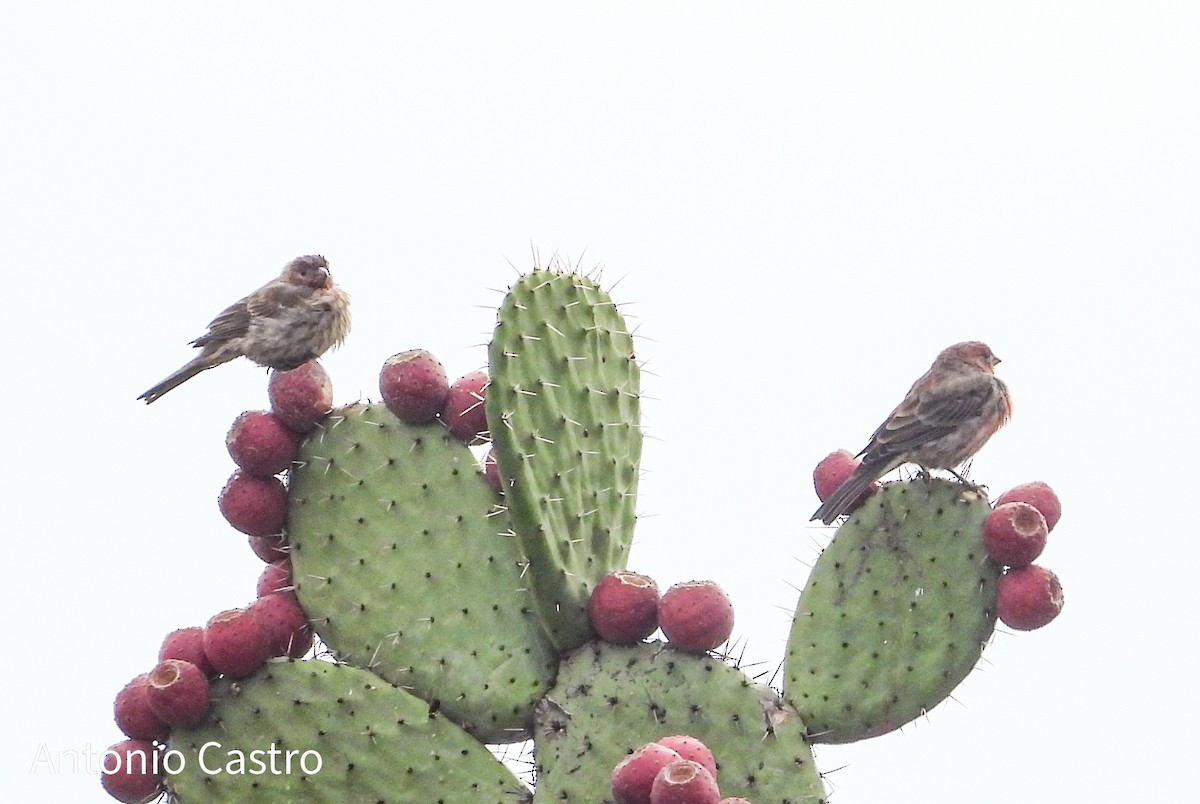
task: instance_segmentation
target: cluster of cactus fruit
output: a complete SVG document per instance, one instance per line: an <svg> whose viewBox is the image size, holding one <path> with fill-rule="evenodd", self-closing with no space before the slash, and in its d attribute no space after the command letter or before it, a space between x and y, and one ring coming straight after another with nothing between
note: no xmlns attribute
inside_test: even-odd
<svg viewBox="0 0 1200 804"><path fill-rule="evenodd" d="M255 602L167 636L155 667L132 681L116 698L116 722L128 738L106 753L103 785L119 801L272 801L717 803L792 804L827 800L811 744L854 741L896 729L942 701L975 665L999 617L1017 630L1043 626L1062 608L1061 590L1051 573L1032 564L1059 516L1058 501L1043 483L1020 486L992 507L976 488L926 477L873 488L819 558L798 601L780 690L757 683L714 651L733 629L733 606L717 585L704 580L677 584L661 595L654 580L625 569L633 531L641 446L639 369L630 334L618 309L592 279L566 270L536 270L515 282L499 309L487 367L450 384L441 363L421 349L390 357L380 372L381 403L333 408L330 380L316 362L270 376L271 410L238 416L226 442L238 467L219 497L220 510L266 563ZM534 772L524 782L487 747L533 740ZM813 475L822 497L854 468L851 455L834 452ZM666 641L645 641L660 628Z"/></svg>

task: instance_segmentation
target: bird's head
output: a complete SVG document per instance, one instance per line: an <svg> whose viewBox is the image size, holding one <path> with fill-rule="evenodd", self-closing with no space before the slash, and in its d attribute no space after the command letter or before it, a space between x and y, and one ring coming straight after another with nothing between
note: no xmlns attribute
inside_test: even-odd
<svg viewBox="0 0 1200 804"><path fill-rule="evenodd" d="M323 289L332 286L332 281L327 261L322 255L305 255L293 259L285 268L283 272L283 278L291 284L302 285L316 289Z"/></svg>
<svg viewBox="0 0 1200 804"><path fill-rule="evenodd" d="M976 341L971 341L953 345L945 349L940 353L936 362L941 363L964 363L984 371L993 372L996 365L1001 362L986 344Z"/></svg>

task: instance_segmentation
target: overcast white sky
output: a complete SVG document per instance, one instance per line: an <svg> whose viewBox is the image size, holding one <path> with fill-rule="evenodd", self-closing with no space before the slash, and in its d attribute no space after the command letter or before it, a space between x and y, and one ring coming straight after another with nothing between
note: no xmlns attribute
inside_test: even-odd
<svg viewBox="0 0 1200 804"><path fill-rule="evenodd" d="M355 304L350 342L326 360L339 404L375 394L379 364L401 349L429 347L455 376L483 365L497 295L536 249L598 266L641 325L640 356L648 361L643 513L630 566L669 583L713 577L732 594L748 659L779 662L797 589L829 530L812 527L811 465L835 447L856 450L941 347L968 338L988 341L1017 400L1014 420L977 457L973 475L996 491L1039 478L1058 489L1066 512L1042 561L1062 577L1068 605L1057 623L1032 635L1001 632L954 699L896 735L817 753L835 803L1180 800L1194 794L1195 657L1189 648L1197 558L1192 502L1200 157L1200 14L1191 3L1016 3L993 9L962 3L739 4L737 13L704 3L405 6L383 10L325 4L9 4L0 14L0 219L10 303L0 325L8 353L3 500L10 557L3 585L10 726L0 740L9 801L107 801L94 777L35 766L35 756L102 748L118 739L110 702L129 677L150 667L163 634L249 600L261 565L219 515L214 499L232 468L222 438L236 414L266 405L263 373L241 362L201 376L148 409L134 397L184 361L207 321L299 253L324 252Z"/></svg>

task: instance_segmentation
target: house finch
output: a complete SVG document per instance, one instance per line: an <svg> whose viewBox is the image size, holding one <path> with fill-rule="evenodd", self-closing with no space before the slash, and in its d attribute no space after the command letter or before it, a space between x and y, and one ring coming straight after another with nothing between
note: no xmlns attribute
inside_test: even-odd
<svg viewBox="0 0 1200 804"><path fill-rule="evenodd" d="M947 469L963 480L954 469L975 454L1012 414L1012 404L1006 385L994 375L994 368L1000 361L984 343L966 342L948 347L940 353L929 370L914 383L903 400L873 434L868 444L859 454L863 461L850 477L824 501L812 517L828 525L851 508L871 483L904 463L916 463L924 470Z"/></svg>
<svg viewBox="0 0 1200 804"><path fill-rule="evenodd" d="M327 261L320 255L300 256L288 263L278 277L226 309L210 323L208 332L189 344L202 350L200 354L171 375L138 397L150 403L199 373L241 356L272 369L289 370L317 357L343 341L350 327L349 297L331 280Z"/></svg>

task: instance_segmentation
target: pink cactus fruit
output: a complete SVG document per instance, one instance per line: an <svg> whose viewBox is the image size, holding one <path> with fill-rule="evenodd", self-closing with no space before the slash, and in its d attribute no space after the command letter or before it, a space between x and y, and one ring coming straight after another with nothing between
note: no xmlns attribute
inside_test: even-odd
<svg viewBox="0 0 1200 804"><path fill-rule="evenodd" d="M1008 570L999 580L997 590L997 614L1006 625L1016 630L1027 631L1042 627L1057 617L1064 605L1064 597L1061 584L1053 572L1032 563L1024 567Z"/></svg>
<svg viewBox="0 0 1200 804"><path fill-rule="evenodd" d="M149 698L149 675L144 673L131 680L117 695L114 704L114 719L119 729L130 738L155 741L163 741L169 736L170 725L162 720L151 708Z"/></svg>
<svg viewBox="0 0 1200 804"><path fill-rule="evenodd" d="M814 487L819 498L822 502L835 492L854 472L861 463L861 459L844 449L840 449L831 453L821 460L815 468L813 473ZM858 500L856 505L879 488L879 482L873 482Z"/></svg>
<svg viewBox="0 0 1200 804"><path fill-rule="evenodd" d="M285 559L289 557L286 533L275 533L264 536L248 536L248 543L251 549L263 562L270 563L281 559Z"/></svg>
<svg viewBox="0 0 1200 804"><path fill-rule="evenodd" d="M611 773L611 786L615 804L650 804L650 796L655 777L662 768L680 758L679 754L673 750L657 743L649 743L639 748L619 762Z"/></svg>
<svg viewBox="0 0 1200 804"><path fill-rule="evenodd" d="M173 727L186 727L199 723L208 711L210 688L208 679L204 671L189 662L178 659L167 659L159 663L149 674L149 705L156 715Z"/></svg>
<svg viewBox="0 0 1200 804"><path fill-rule="evenodd" d="M318 362L311 361L289 371L273 371L268 382L268 393L272 413L290 429L301 434L312 431L320 420L332 409L332 385L328 374Z"/></svg>
<svg viewBox="0 0 1200 804"><path fill-rule="evenodd" d="M234 609L221 612L210 619L205 628L204 647L207 658L216 671L237 679L249 675L264 663L270 652L267 632L257 613L246 609Z"/></svg>
<svg viewBox="0 0 1200 804"><path fill-rule="evenodd" d="M694 653L703 653L716 647L729 639L734 623L734 615L731 601L722 589L714 581L690 581L674 585L665 592L660 600L658 613L659 625L670 644L678 649Z"/></svg>
<svg viewBox="0 0 1200 804"><path fill-rule="evenodd" d="M261 598L273 594L279 593L295 595L292 579L291 561L287 558L268 564L259 577L256 588L257 596Z"/></svg>
<svg viewBox="0 0 1200 804"><path fill-rule="evenodd" d="M605 575L593 590L589 602L589 617L593 628L602 640L616 644L630 644L642 641L658 628L658 608L660 596L657 584L649 577L626 570L618 570Z"/></svg>
<svg viewBox="0 0 1200 804"><path fill-rule="evenodd" d="M1060 500L1048 484L1042 481L1033 481L1016 486L1002 494L995 502L996 507L1011 502L1025 502L1038 509L1045 518L1048 532L1053 530L1061 517L1062 509Z"/></svg>
<svg viewBox="0 0 1200 804"><path fill-rule="evenodd" d="M681 759L671 763L660 770L652 784L650 799L650 804L719 804L720 795L717 782L704 766L694 761Z"/></svg>
<svg viewBox="0 0 1200 804"><path fill-rule="evenodd" d="M467 374L459 378L451 385L440 417L453 435L468 444L485 444L489 437L485 401L486 391L489 380L486 370L481 369Z"/></svg>
<svg viewBox="0 0 1200 804"><path fill-rule="evenodd" d="M262 596L247 607L261 622L266 633L269 656L282 656L287 655L293 658L301 658L312 647L314 636L310 626L294 594L277 593Z"/></svg>
<svg viewBox="0 0 1200 804"><path fill-rule="evenodd" d="M165 637L159 651L158 657L160 662L169 659L179 659L189 662L202 670L207 677L216 674L204 653L204 627L193 626L175 630Z"/></svg>
<svg viewBox="0 0 1200 804"><path fill-rule="evenodd" d="M399 353L387 359L383 365L379 378L380 393L387 408L402 421L414 425L432 422L442 409L449 393L448 379L443 365L427 350L417 349Z"/></svg>
<svg viewBox="0 0 1200 804"><path fill-rule="evenodd" d="M287 512L287 492L282 482L277 477L254 477L240 469L235 471L219 495L218 504L221 513L234 528L248 535L261 537L279 533L283 530Z"/></svg>
<svg viewBox="0 0 1200 804"><path fill-rule="evenodd" d="M694 737L686 735L673 735L655 741L674 750L684 759L691 760L700 764L715 778L717 777L717 768L714 756L710 749L701 741Z"/></svg>
<svg viewBox="0 0 1200 804"><path fill-rule="evenodd" d="M265 411L246 411L235 419L226 437L226 446L231 457L237 465L247 473L255 476L266 477L280 473L289 468L298 453L299 436L273 414Z"/></svg>
<svg viewBox="0 0 1200 804"><path fill-rule="evenodd" d="M1045 546L1048 532L1047 522L1039 510L1033 506L1022 502L1009 502L996 507L985 521L983 535L985 549L994 560L1003 565L1016 568L1028 565L1040 555Z"/></svg>
<svg viewBox="0 0 1200 804"><path fill-rule="evenodd" d="M101 785L108 794L123 804L145 804L158 798L162 791L162 773L160 752L150 741L139 739L129 739L110 746L102 756L101 775Z"/></svg>

